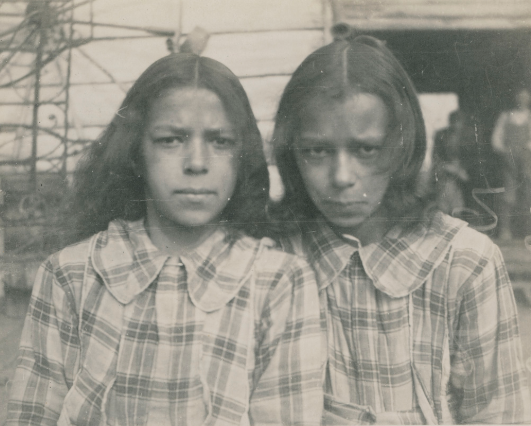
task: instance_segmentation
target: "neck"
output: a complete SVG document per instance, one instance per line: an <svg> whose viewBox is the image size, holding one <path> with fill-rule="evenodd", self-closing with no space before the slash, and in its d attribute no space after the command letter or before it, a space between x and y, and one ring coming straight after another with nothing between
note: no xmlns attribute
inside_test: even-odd
<svg viewBox="0 0 531 426"><path fill-rule="evenodd" d="M381 241L390 228L392 223L388 217L380 211L376 212L359 225L354 227L339 227L331 224L332 229L339 235L348 234L358 239L363 247L364 246Z"/></svg>
<svg viewBox="0 0 531 426"><path fill-rule="evenodd" d="M193 227L179 226L172 222L155 214L151 214L148 208L145 225L149 236L154 245L160 250L169 254L177 257L184 253L197 247L217 230L218 226L213 225L197 226Z"/></svg>

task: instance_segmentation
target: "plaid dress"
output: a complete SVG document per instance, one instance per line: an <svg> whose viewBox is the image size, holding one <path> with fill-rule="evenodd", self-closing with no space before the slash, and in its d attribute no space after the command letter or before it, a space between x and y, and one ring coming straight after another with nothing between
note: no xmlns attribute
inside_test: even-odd
<svg viewBox="0 0 531 426"><path fill-rule="evenodd" d="M326 361L324 424L355 424L520 423L529 422L531 401L527 387L518 330L516 307L509 279L499 249L485 236L467 227L465 222L437 213L428 226L420 226L408 233L398 228L390 230L381 242L361 247L358 240L350 236L338 237L323 220L303 228L303 233L286 244L286 250L304 254L315 269L320 290L323 323L328 343L323 357Z"/></svg>
<svg viewBox="0 0 531 426"><path fill-rule="evenodd" d="M142 222L110 222L108 230L51 256L39 269L21 341L19 362L10 393L7 424L42 425L226 425L265 424L318 425L322 410L322 370L320 352L319 301L313 272L307 264L294 256L271 249L272 241L243 237L229 245L222 230L217 231L196 249L178 258L162 253L150 241Z"/></svg>

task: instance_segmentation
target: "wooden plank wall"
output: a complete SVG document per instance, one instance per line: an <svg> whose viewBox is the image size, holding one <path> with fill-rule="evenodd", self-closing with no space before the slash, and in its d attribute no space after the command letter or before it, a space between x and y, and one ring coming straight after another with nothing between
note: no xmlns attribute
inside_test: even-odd
<svg viewBox="0 0 531 426"><path fill-rule="evenodd" d="M246 0L200 0L182 0L182 32L187 33L199 26L211 34L209 41L203 55L216 59L228 66L240 79L248 94L267 148L272 133L274 116L281 93L291 74L304 58L311 52L329 41L329 27L332 22L328 0L270 0L266 1Z"/></svg>
<svg viewBox="0 0 531 426"><path fill-rule="evenodd" d="M72 67L70 93L70 138L95 139L112 118L129 88L147 66L157 59L168 54L165 37L155 37L139 28L152 28L176 31L184 37L197 26L207 31L210 37L203 55L216 59L228 66L241 78L259 122L259 126L266 141L271 137L274 116L280 95L292 72L305 56L329 40L329 27L332 22L330 0L96 0L91 10L87 5L76 9L75 20L88 21L92 11L95 24L94 28L76 24L76 31L87 36L89 30L94 40L84 46L72 50ZM42 94L39 117L41 125L62 133L64 124L61 112L56 106L46 104L46 99L61 100L65 94L61 92L66 69L66 61L58 61L44 69L41 80ZM31 124L31 108L21 100L20 94L31 89L32 81L26 80L15 91L10 88L0 89L0 124L17 123ZM29 155L31 142L30 132L16 148L8 141L13 140L13 133L0 131L0 159L23 158ZM39 154L52 151L59 141L52 138L49 142L43 136L39 142ZM74 169L78 158L74 157L69 160L68 170ZM0 22L8 14L0 3ZM22 16L25 5L16 3ZM26 63L31 64L32 56L27 54Z"/></svg>
<svg viewBox="0 0 531 426"><path fill-rule="evenodd" d="M333 0L336 20L343 20L363 30L426 29L506 29L531 28L531 1L527 0Z"/></svg>

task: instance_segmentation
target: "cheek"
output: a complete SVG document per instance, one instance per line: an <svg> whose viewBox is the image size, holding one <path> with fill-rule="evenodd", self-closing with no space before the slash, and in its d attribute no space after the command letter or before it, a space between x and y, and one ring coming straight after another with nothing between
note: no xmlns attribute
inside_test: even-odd
<svg viewBox="0 0 531 426"><path fill-rule="evenodd" d="M299 172L307 191L312 193L317 192L325 188L327 184L328 168L323 165L318 166L311 164L307 161L301 158L296 158L296 161Z"/></svg>
<svg viewBox="0 0 531 426"><path fill-rule="evenodd" d="M234 178L235 180L240 171L241 160L240 159L240 155L232 155L229 160L229 167Z"/></svg>
<svg viewBox="0 0 531 426"><path fill-rule="evenodd" d="M161 158L160 156L152 155L145 157L144 166L144 176L148 179L154 182L163 182L167 180L175 179L175 170L177 166L174 161L170 158Z"/></svg>
<svg viewBox="0 0 531 426"><path fill-rule="evenodd" d="M212 177L218 180L218 184L222 186L222 190L227 194L231 196L234 191L237 184L240 163L240 159L239 155L232 155L218 158L219 163L219 173Z"/></svg>
<svg viewBox="0 0 531 426"><path fill-rule="evenodd" d="M370 193L372 193L374 198L380 201L385 195L389 186L390 179L388 175L373 175L372 178L367 180L366 190Z"/></svg>
<svg viewBox="0 0 531 426"><path fill-rule="evenodd" d="M144 182L145 191L147 191L153 196L157 195L161 196L167 191L171 190L181 178L179 173L180 167L173 156L162 156L153 151L145 150L142 157L142 171L141 175Z"/></svg>
<svg viewBox="0 0 531 426"><path fill-rule="evenodd" d="M308 178L312 176L313 175L312 171L315 167L311 165L308 161L297 155L295 155L295 161L300 174L304 181L306 182Z"/></svg>

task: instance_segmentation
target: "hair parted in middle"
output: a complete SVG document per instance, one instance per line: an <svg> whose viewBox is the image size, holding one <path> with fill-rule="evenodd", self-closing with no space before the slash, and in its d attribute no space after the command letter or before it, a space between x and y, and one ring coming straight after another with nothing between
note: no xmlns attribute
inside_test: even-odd
<svg viewBox="0 0 531 426"><path fill-rule="evenodd" d="M284 91L279 104L273 137L275 159L284 185L284 199L274 207L274 215L301 222L313 219L319 214L308 194L296 163L293 145L299 135L300 123L306 107L317 98L326 98L340 101L352 93L367 93L380 97L387 107L390 117L390 123L384 147L391 153L380 168L390 174L390 183L383 200L386 210L393 216L389 218L399 220L408 224L417 223L421 217L428 201L416 193L418 176L426 153L426 136L424 122L416 92L410 78L392 52L385 46L385 42L369 36L354 36L347 24L339 24L334 27L335 41L310 54L295 71Z"/></svg>
<svg viewBox="0 0 531 426"><path fill-rule="evenodd" d="M153 101L170 89L196 87L210 90L218 96L223 105L241 146L235 191L223 212L221 219L230 229L244 232L249 235L258 237L264 234L263 226L266 222L266 207L269 191L269 177L260 134L247 96L237 77L224 65L212 59L191 54L175 53L160 59L147 68L130 89L112 121L103 133L92 145L85 157L81 159L74 177L73 193L69 208L75 230L70 240L80 240L107 228L109 222L115 219L138 220L146 215L146 205L144 191L145 183L142 175L143 163L141 143L150 107Z"/></svg>

